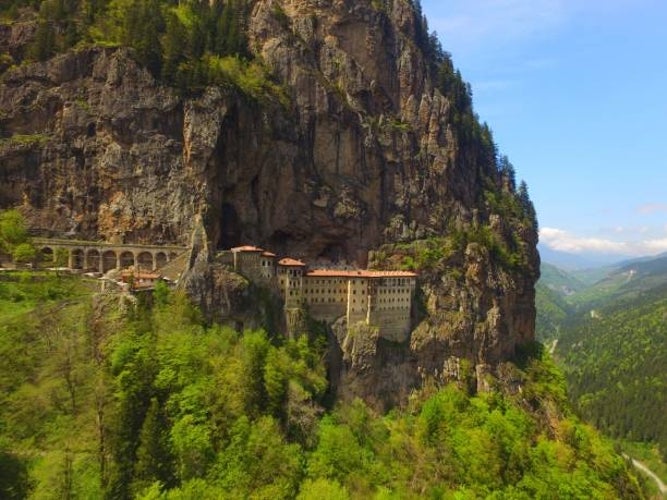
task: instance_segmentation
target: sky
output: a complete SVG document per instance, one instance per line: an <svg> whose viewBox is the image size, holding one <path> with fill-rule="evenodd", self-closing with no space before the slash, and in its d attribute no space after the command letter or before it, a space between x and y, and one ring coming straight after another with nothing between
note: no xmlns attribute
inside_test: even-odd
<svg viewBox="0 0 667 500"><path fill-rule="evenodd" d="M517 178L526 180L539 217L541 248L603 258L653 255L667 251L667 2L663 0L420 0L431 30L437 31L444 49L452 54L453 61L472 87L475 112L490 126L501 154L507 155L517 170Z"/></svg>

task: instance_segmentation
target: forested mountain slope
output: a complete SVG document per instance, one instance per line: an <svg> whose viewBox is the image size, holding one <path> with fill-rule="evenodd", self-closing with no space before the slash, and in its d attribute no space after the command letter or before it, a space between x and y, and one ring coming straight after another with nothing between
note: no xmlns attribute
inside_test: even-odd
<svg viewBox="0 0 667 500"><path fill-rule="evenodd" d="M576 276L576 272L569 272L546 262L541 262L540 282L548 288L559 293L564 296L572 295L581 290L587 287L587 284Z"/></svg>
<svg viewBox="0 0 667 500"><path fill-rule="evenodd" d="M541 263L541 276L538 283L536 299L537 309L537 338L547 341L558 337L558 330L567 325L571 325L573 329L578 322L587 318L599 308L615 307L614 304L627 303L644 296L648 293L667 285L667 256L659 255L619 263L614 265L580 271L566 271L547 263ZM596 277L593 282L586 281L592 276Z"/></svg>
<svg viewBox="0 0 667 500"><path fill-rule="evenodd" d="M183 296L158 286L151 302L108 293L91 296L76 278L44 274L1 274L0 281L0 495L4 498L148 498L301 498L441 498L455 495L471 498L642 498L642 491L629 465L591 428L579 422L566 407L564 381L551 362L536 351L522 358L520 367L507 363L495 388L476 396L469 396L464 385L439 388L433 383L414 393L407 404L382 417L359 400L330 407L322 355L327 341L320 329L293 341L261 331L239 333L217 326L204 327L199 314Z"/></svg>
<svg viewBox="0 0 667 500"><path fill-rule="evenodd" d="M660 443L663 457L667 457L667 381L667 321L667 286L662 286L639 294L635 289L623 298L612 301L596 310L596 314L581 319L562 331L556 352L561 357L567 373L568 383L575 406L582 416L611 435L631 440L652 440Z"/></svg>
<svg viewBox="0 0 667 500"><path fill-rule="evenodd" d="M536 289L536 337L539 341L547 344L559 338L561 333L561 329L570 321L575 312L574 307L566 301L562 294L538 282Z"/></svg>
<svg viewBox="0 0 667 500"><path fill-rule="evenodd" d="M667 256L660 256L623 263L611 268L606 275L591 286L571 296L572 303L582 309L587 308L589 309L605 305L613 301L627 300L640 296L644 293L667 284Z"/></svg>
<svg viewBox="0 0 667 500"><path fill-rule="evenodd" d="M667 328L665 328L667 287L667 258L661 255L608 266L602 279L570 293L558 293L553 290L562 290L564 272L547 271L537 289L537 335L544 341L558 340L555 354L566 371L571 399L580 415L610 435L626 440L659 443L663 457L667 456L666 428L667 400Z"/></svg>

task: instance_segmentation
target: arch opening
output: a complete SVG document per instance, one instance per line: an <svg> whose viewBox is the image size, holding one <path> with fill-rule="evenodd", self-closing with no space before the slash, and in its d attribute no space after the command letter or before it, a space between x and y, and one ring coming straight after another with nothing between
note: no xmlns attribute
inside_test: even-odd
<svg viewBox="0 0 667 500"><path fill-rule="evenodd" d="M71 252L71 269L83 269L85 262L85 257L83 249L73 249Z"/></svg>
<svg viewBox="0 0 667 500"><path fill-rule="evenodd" d="M86 269L94 271L100 271L100 267L101 257L100 252L96 249L92 249L87 252L86 257Z"/></svg>
<svg viewBox="0 0 667 500"><path fill-rule="evenodd" d="M125 268L130 267L135 265L135 258L133 253L129 251L125 251L120 254L120 266L121 268Z"/></svg>
<svg viewBox="0 0 667 500"><path fill-rule="evenodd" d="M156 268L158 269L166 265L169 259L168 258L166 253L162 252L159 252L155 254Z"/></svg>
<svg viewBox="0 0 667 500"><path fill-rule="evenodd" d="M154 269L154 264L153 255L149 252L142 252L137 256L136 267L141 270L147 270L149 271Z"/></svg>
<svg viewBox="0 0 667 500"><path fill-rule="evenodd" d="M54 250L50 247L43 247L40 251L40 259L42 262L49 263L53 263L55 260L55 254Z"/></svg>
<svg viewBox="0 0 667 500"><path fill-rule="evenodd" d="M102 272L105 273L110 270L117 268L117 258L116 253L112 250L106 250L102 255Z"/></svg>

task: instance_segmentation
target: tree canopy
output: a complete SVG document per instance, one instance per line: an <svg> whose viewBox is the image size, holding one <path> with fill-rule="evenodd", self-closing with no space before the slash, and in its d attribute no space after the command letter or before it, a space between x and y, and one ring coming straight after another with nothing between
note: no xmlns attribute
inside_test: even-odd
<svg viewBox="0 0 667 500"><path fill-rule="evenodd" d="M506 498L641 497L640 487L625 461L590 427L580 422L566 409L563 377L543 354L527 358L522 368L507 364L508 376L523 387L519 394L500 387L488 393L471 395L454 385L441 388L428 385L413 394L408 405L381 416L359 400L327 406L325 396L328 387L323 360L325 342L315 332L292 341L263 331L238 332L219 326L203 327L196 311L181 293L162 291L159 300L129 303L117 296L97 296L92 304L79 279L46 274L27 274L0 279L0 459L16 473L2 491L30 492L33 497L136 498L357 498L472 497Z"/></svg>
<svg viewBox="0 0 667 500"><path fill-rule="evenodd" d="M30 241L26 224L23 216L17 209L8 209L10 210L0 211L0 252L7 254L17 263L24 263L33 262L37 255L36 250Z"/></svg>

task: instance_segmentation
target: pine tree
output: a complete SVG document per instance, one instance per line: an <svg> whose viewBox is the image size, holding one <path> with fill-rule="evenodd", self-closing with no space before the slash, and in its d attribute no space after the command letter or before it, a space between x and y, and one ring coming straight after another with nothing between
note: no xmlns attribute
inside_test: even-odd
<svg viewBox="0 0 667 500"><path fill-rule="evenodd" d="M184 27L176 16L172 13L167 17L165 34L162 38L162 49L163 55L162 76L166 81L178 84L180 79L180 72L179 68L181 64L185 59L185 50L187 46L187 34Z"/></svg>
<svg viewBox="0 0 667 500"><path fill-rule="evenodd" d="M513 192L516 188L516 175L514 167L506 155L502 155L499 160L498 171L500 173L503 184L507 186L509 191ZM522 203L523 206L523 200Z"/></svg>
<svg viewBox="0 0 667 500"><path fill-rule="evenodd" d="M159 40L160 34L163 30L164 22L160 7L159 0L137 0L131 12L131 17L129 20L127 44L135 49L139 62L143 64L156 76L160 75L162 63L162 55Z"/></svg>
<svg viewBox="0 0 667 500"><path fill-rule="evenodd" d="M519 187L518 192L518 198L523 211L526 217L530 222L534 230L537 231L538 227L537 215L533 204L529 196L526 182L522 180Z"/></svg>
<svg viewBox="0 0 667 500"><path fill-rule="evenodd" d="M34 41L29 49L29 56L34 59L40 61L44 61L56 53L55 38L55 31L51 22L47 20L40 20L35 35Z"/></svg>

